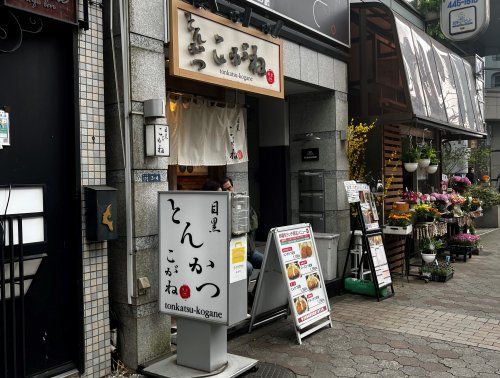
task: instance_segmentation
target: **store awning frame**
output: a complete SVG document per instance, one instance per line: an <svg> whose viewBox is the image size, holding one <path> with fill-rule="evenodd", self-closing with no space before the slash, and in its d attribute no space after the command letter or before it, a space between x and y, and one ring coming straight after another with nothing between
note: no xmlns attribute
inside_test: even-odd
<svg viewBox="0 0 500 378"><path fill-rule="evenodd" d="M486 135L483 116L476 91L476 79L469 63L457 55L397 14L384 4L376 2L351 4L353 28L351 57L355 60L350 62L353 70L359 69L358 76L351 74L351 83L360 103L358 109L352 113L355 117L377 119L379 123L396 122L440 129L448 133L462 134L464 139L475 138L482 138ZM371 63L374 67L368 67Z"/></svg>

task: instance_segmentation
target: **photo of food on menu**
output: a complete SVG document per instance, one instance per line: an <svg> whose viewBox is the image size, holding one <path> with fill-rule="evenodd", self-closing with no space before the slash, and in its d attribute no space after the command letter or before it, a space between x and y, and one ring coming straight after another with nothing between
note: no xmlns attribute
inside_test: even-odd
<svg viewBox="0 0 500 378"><path fill-rule="evenodd" d="M306 241L308 242L299 243L299 246L301 257L302 258L304 259L312 256L313 253L312 244L310 241Z"/></svg>
<svg viewBox="0 0 500 378"><path fill-rule="evenodd" d="M307 276L306 277L306 283L309 290L312 291L315 289L320 287L320 281L319 277L317 273L314 273Z"/></svg>
<svg viewBox="0 0 500 378"><path fill-rule="evenodd" d="M297 314L301 315L302 314L308 310L308 306L306 297L302 295L294 299L294 305L297 312Z"/></svg>
<svg viewBox="0 0 500 378"><path fill-rule="evenodd" d="M287 275L289 280L294 280L300 277L301 274L300 269L296 262L291 263L287 264L286 265L286 269Z"/></svg>

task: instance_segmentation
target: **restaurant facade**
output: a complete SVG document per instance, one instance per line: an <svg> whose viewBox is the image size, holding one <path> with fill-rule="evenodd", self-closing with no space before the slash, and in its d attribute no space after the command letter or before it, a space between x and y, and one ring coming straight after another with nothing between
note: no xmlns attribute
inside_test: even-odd
<svg viewBox="0 0 500 378"><path fill-rule="evenodd" d="M115 29L115 62L118 74L118 97L114 82L112 50L106 50L106 78L107 184L118 189L120 230L118 240L109 244L109 291L113 318L110 326L119 330L117 348L121 359L128 366L136 368L170 351L170 318L158 311L158 192L173 190L201 190L207 178L219 182L226 176L231 178L236 192L247 193L258 216L257 241L265 241L270 228L301 222L311 222L315 231L341 235L339 253L346 253L350 225L349 206L341 193L348 168L345 153L345 133L347 126L347 67L349 40L349 8L346 0L340 8L332 1L323 9L289 9L287 2L233 1L202 2L156 1L131 1L124 7L123 26ZM300 204L299 188L304 177L314 177L320 185L318 189L318 206ZM155 148L149 149L148 129L158 131ZM125 105L118 107L116 99L123 96ZM121 9L114 7L115 20ZM168 125L168 144L164 137Z"/></svg>

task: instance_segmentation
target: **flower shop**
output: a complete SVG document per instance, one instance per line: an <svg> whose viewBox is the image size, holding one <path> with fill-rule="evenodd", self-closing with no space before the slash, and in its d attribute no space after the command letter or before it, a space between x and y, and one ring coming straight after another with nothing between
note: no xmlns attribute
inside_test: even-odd
<svg viewBox="0 0 500 378"><path fill-rule="evenodd" d="M385 248L392 274L416 275L427 280L446 281L453 276L452 261L466 261L479 252L480 240L474 233L474 223L482 214L485 195L478 195L483 188L465 177L467 166L448 172L443 167L443 156L458 145L470 145L470 140L483 139L486 135L478 94L482 89L481 77L476 60L469 62L438 42L379 2L351 3L351 58L349 75L350 115L353 120L349 126L347 142L350 180L368 183L379 206L380 222L383 227Z"/></svg>

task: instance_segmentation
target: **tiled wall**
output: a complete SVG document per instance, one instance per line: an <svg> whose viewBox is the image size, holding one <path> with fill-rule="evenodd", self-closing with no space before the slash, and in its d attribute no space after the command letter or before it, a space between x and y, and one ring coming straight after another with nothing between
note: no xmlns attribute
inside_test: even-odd
<svg viewBox="0 0 500 378"><path fill-rule="evenodd" d="M90 30L80 30L78 36L78 56L80 128L81 178L82 187L88 185L106 185L105 146L103 54L103 34L102 11L99 3L94 2L89 8ZM111 373L111 365L109 325L108 269L107 248L107 243L90 243L85 240L85 205L82 201L83 210L82 225L83 259L84 313L84 347L85 369L84 376L91 377L104 377ZM80 13L82 8L80 0Z"/></svg>

